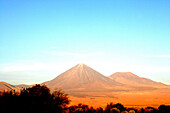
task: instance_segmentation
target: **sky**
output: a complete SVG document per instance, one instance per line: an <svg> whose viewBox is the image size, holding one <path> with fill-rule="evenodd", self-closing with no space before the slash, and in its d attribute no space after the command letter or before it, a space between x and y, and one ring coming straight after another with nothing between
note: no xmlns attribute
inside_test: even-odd
<svg viewBox="0 0 170 113"><path fill-rule="evenodd" d="M4 81L13 84L30 84L41 83L52 79L74 66L80 63L84 63L107 77L116 72L132 72L139 76L151 79L155 81L165 83L170 85L170 6L170 0L0 0L0 81Z"/></svg>

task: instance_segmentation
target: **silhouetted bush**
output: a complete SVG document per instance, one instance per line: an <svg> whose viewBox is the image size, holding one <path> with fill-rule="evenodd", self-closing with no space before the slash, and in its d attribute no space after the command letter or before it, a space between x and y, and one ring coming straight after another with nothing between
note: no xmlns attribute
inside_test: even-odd
<svg viewBox="0 0 170 113"><path fill-rule="evenodd" d="M15 91L5 92L1 93L0 96L0 107L1 105L0 113L47 113L62 112L62 111L69 103L69 101L68 96L61 91L55 91L55 92L51 94L49 88L48 88L44 85L35 85L35 86L21 90L21 92L19 93L15 93Z"/></svg>
<svg viewBox="0 0 170 113"><path fill-rule="evenodd" d="M159 109L159 113L170 113L170 106L169 105L165 106L167 105L161 105L157 108Z"/></svg>
<svg viewBox="0 0 170 113"><path fill-rule="evenodd" d="M103 113L103 111L104 113L103 108L99 107L100 108L97 108L95 113Z"/></svg>
<svg viewBox="0 0 170 113"><path fill-rule="evenodd" d="M10 90L12 91L2 92L0 95L0 113L7 113L7 111L11 112L12 110L16 109L16 106L14 105L18 104L19 97L18 99L19 96L17 92L16 94L14 90Z"/></svg>
<svg viewBox="0 0 170 113"><path fill-rule="evenodd" d="M105 112L108 113L112 112L117 113L124 111L125 109L123 105L119 103L115 104L111 103L109 105L108 103L105 109Z"/></svg>
<svg viewBox="0 0 170 113"><path fill-rule="evenodd" d="M69 107L67 111L67 113L95 113L95 111L93 107L89 108L89 106L84 104L81 104L80 102L80 104L72 106Z"/></svg>

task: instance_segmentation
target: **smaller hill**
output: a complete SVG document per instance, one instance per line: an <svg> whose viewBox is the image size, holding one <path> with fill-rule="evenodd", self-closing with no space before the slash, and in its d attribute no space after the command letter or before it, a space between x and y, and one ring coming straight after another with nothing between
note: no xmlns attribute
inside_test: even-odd
<svg viewBox="0 0 170 113"><path fill-rule="evenodd" d="M1 83L0 81L0 91L10 91L11 90L20 91L20 88L10 84L2 81Z"/></svg>
<svg viewBox="0 0 170 113"><path fill-rule="evenodd" d="M144 86L151 87L163 87L168 86L164 84L159 82L156 82L152 80L145 78L140 77L130 72L117 72L108 77L116 81L126 85L129 86L140 86L144 87L142 86L146 87Z"/></svg>
<svg viewBox="0 0 170 113"><path fill-rule="evenodd" d="M20 84L18 85L14 85L15 87L24 88L28 88L32 86L32 85Z"/></svg>

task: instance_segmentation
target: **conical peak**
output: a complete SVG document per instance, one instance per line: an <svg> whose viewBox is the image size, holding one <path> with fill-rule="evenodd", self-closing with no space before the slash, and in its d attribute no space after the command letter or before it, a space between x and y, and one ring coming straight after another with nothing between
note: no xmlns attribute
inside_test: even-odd
<svg viewBox="0 0 170 113"><path fill-rule="evenodd" d="M84 66L86 64L82 63L77 64L80 66Z"/></svg>
<svg viewBox="0 0 170 113"><path fill-rule="evenodd" d="M78 66L87 66L87 65L83 63L79 63Z"/></svg>
<svg viewBox="0 0 170 113"><path fill-rule="evenodd" d="M69 88L92 88L92 89L97 87L98 88L111 87L115 85L120 85L119 83L114 81L107 77L106 77L85 64L81 63L82 64L78 64L65 72L61 74L54 79L45 83L48 86L54 88L56 87L68 89Z"/></svg>
<svg viewBox="0 0 170 113"><path fill-rule="evenodd" d="M76 67L80 68L87 67L89 67L83 63L79 63L81 64L77 64Z"/></svg>

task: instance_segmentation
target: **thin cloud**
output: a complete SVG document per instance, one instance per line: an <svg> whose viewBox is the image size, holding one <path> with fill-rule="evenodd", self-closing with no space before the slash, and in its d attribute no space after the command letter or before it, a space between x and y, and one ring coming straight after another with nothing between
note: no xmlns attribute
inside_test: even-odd
<svg viewBox="0 0 170 113"><path fill-rule="evenodd" d="M162 58L170 58L170 55L157 55L153 57Z"/></svg>
<svg viewBox="0 0 170 113"><path fill-rule="evenodd" d="M50 47L48 48L55 49L59 47L57 47Z"/></svg>
<svg viewBox="0 0 170 113"><path fill-rule="evenodd" d="M132 72L170 72L170 67L161 67L147 66L134 66L129 69L132 70Z"/></svg>
<svg viewBox="0 0 170 113"><path fill-rule="evenodd" d="M97 56L103 54L98 52L90 53L76 53L68 52L64 52L50 51L46 51L45 53L50 55L54 55L65 56L70 56L78 58L83 58L93 56Z"/></svg>

